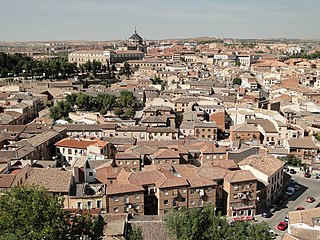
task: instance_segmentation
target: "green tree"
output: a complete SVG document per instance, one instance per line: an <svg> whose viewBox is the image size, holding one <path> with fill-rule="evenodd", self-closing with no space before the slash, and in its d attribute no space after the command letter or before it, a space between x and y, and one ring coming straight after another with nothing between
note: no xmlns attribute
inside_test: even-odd
<svg viewBox="0 0 320 240"><path fill-rule="evenodd" d="M0 198L0 239L6 240L11 239L35 240L52 239L69 239L74 240L83 238L95 240L101 240L104 223L99 218L95 218L89 214L81 214L76 216L73 214L63 209L63 199L48 193L43 189L35 186L19 186L6 191Z"/></svg>
<svg viewBox="0 0 320 240"><path fill-rule="evenodd" d="M133 92L128 91L124 90L126 91L121 91L120 95L118 99L118 102L119 106L123 107L124 108L132 107L134 104L134 99Z"/></svg>
<svg viewBox="0 0 320 240"><path fill-rule="evenodd" d="M79 93L77 96L76 101L75 103L80 110L87 110L91 109L92 105L91 106L92 100L92 96L82 93Z"/></svg>
<svg viewBox="0 0 320 240"><path fill-rule="evenodd" d="M120 117L123 113L123 112L122 108L117 107L117 109L116 107L113 111L116 116Z"/></svg>
<svg viewBox="0 0 320 240"><path fill-rule="evenodd" d="M142 231L141 227L139 226L135 226L129 225L127 240L143 240Z"/></svg>
<svg viewBox="0 0 320 240"><path fill-rule="evenodd" d="M251 223L242 221L236 222L233 224L229 224L227 220L219 214L217 216L213 207L207 206L203 208L195 208L189 209L183 208L179 211L172 210L165 218L166 226L170 235L178 240L199 240L197 239L208 240L214 239L217 240L222 240L226 239L231 240L243 239L256 240L268 240L273 238L268 231L267 225L263 223Z"/></svg>
<svg viewBox="0 0 320 240"><path fill-rule="evenodd" d="M75 105L77 97L77 94L75 93L70 93L72 94L68 94L65 99L72 107Z"/></svg>
<svg viewBox="0 0 320 240"><path fill-rule="evenodd" d="M131 75L131 71L129 63L126 61L124 63L123 74L129 77Z"/></svg>
<svg viewBox="0 0 320 240"><path fill-rule="evenodd" d="M237 78L233 79L233 84L236 85L241 85L242 83L242 79L240 78Z"/></svg>
<svg viewBox="0 0 320 240"><path fill-rule="evenodd" d="M51 239L65 239L64 237L67 233L67 225L65 221L65 214L62 203L57 197L54 197L48 194L44 190L34 187L17 187L7 191L6 191L4 195L0 197L0 227L1 231L0 239L28 239L32 240Z"/></svg>
<svg viewBox="0 0 320 240"><path fill-rule="evenodd" d="M319 142L320 140L320 132L318 132L315 136L315 137Z"/></svg>
<svg viewBox="0 0 320 240"><path fill-rule="evenodd" d="M299 167L304 165L299 157L296 156L292 154L287 155L289 156L284 157L280 157L280 159L286 162L286 164L293 165L293 166L297 166Z"/></svg>
<svg viewBox="0 0 320 240"><path fill-rule="evenodd" d="M144 107L146 103L146 94L144 90L143 92L143 98L142 103Z"/></svg>
<svg viewBox="0 0 320 240"><path fill-rule="evenodd" d="M86 89L90 86L89 85L87 78L83 84L83 88L87 88Z"/></svg>
<svg viewBox="0 0 320 240"><path fill-rule="evenodd" d="M134 108L126 108L125 113L125 117L130 117L131 118L135 115L135 111Z"/></svg>
<svg viewBox="0 0 320 240"><path fill-rule="evenodd" d="M52 106L49 110L50 118L51 118L55 121L61 119L62 117L62 113L60 108L56 106Z"/></svg>
<svg viewBox="0 0 320 240"><path fill-rule="evenodd" d="M52 106L49 110L50 114L50 118L51 118L55 121L62 118L62 117L67 118L69 116L69 112L71 112L72 108L71 104L67 101L64 100L57 102L55 106Z"/></svg>

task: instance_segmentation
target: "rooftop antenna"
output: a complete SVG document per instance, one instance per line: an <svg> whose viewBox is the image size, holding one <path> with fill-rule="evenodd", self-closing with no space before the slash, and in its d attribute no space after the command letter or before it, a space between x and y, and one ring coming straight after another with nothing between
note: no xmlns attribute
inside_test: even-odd
<svg viewBox="0 0 320 240"><path fill-rule="evenodd" d="M134 31L136 35L137 33L136 26L134 26L135 31Z"/></svg>

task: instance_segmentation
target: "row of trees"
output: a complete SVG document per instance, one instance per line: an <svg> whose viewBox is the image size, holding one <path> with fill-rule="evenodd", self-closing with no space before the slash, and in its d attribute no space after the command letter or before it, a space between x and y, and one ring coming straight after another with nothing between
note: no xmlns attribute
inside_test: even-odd
<svg viewBox="0 0 320 240"><path fill-rule="evenodd" d="M0 197L0 240L8 239L15 240L21 239L30 240L57 239L68 239L72 240L81 239L86 239L97 240L102 239L104 222L101 218L82 213L75 215L68 211L63 209L63 199L48 193L44 189L34 186L19 186L6 191ZM253 240L270 240L274 237L269 233L267 223L253 223L241 221L230 223L223 217L216 215L213 207L207 206L203 208L195 208L189 209L183 208L179 211L172 211L165 216L165 222L168 232L174 239L181 240L236 240L240 239ZM133 227L129 229L128 239L133 240L143 239L141 227Z"/></svg>
<svg viewBox="0 0 320 240"><path fill-rule="evenodd" d="M135 113L135 107L137 102L132 92L128 91L122 91L117 99L115 95L103 93L99 93L97 97L92 96L84 93L74 93L67 95L65 100L60 101L50 108L50 117L55 120L68 117L69 112L78 110L85 111L94 110L98 111L103 115L109 111L113 110L115 115L121 116L124 113L126 117L132 117Z"/></svg>
<svg viewBox="0 0 320 240"><path fill-rule="evenodd" d="M242 221L233 222L231 225L225 218L215 214L215 208L207 206L203 208L196 208L188 209L184 208L179 211L173 211L167 215L165 219L167 228L170 234L174 239L181 240L209 240L213 239L218 240L237 240L241 239L252 240L268 240L273 239L273 236L269 233L267 223L253 223Z"/></svg>
<svg viewBox="0 0 320 240"><path fill-rule="evenodd" d="M106 73L109 78L115 79L115 73L117 70L114 65L110 66L108 61L106 65L104 65L100 62L95 60L87 62L78 66L76 63L72 63L68 62L68 58L66 54L59 57L48 60L42 61L35 60L30 57L23 55L19 53L11 54L7 54L3 52L0 52L0 77L18 76L27 77L31 77L40 76L46 79L51 78L60 79L64 79L77 73L92 73L93 76L96 77L98 73ZM132 73L129 64L125 61L124 67L119 74L124 74L128 76Z"/></svg>
<svg viewBox="0 0 320 240"><path fill-rule="evenodd" d="M35 60L30 57L17 53L11 55L6 53L0 52L0 67L1 71L0 73L0 77L17 76L29 77L40 76L44 78L65 78L77 72L77 65L74 63L69 63L67 57L65 56L44 61L39 61Z"/></svg>
<svg viewBox="0 0 320 240"><path fill-rule="evenodd" d="M20 186L9 190L0 196L0 240L21 240L19 239L30 240L57 239L68 239L72 240L81 239L90 239L95 240L102 239L103 233L103 227L104 223L102 219L94 217L89 214L80 214L75 216L68 211L64 210L62 201L56 196L51 195L41 188L33 186Z"/></svg>
<svg viewBox="0 0 320 240"><path fill-rule="evenodd" d="M313 59L320 59L320 53L318 50L317 52L309 54L307 53L303 53L291 55L290 58L298 58Z"/></svg>

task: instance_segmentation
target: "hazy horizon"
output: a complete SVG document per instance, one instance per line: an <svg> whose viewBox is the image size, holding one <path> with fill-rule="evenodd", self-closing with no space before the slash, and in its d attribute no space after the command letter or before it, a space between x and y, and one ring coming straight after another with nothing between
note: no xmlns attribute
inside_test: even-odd
<svg viewBox="0 0 320 240"><path fill-rule="evenodd" d="M170 0L156 1L138 0L134 1L124 0L115 1L103 0L93 0L89 1L81 0L14 0L8 1L2 0L0 11L0 41L12 42L33 41L102 41L123 40L130 37L136 25L139 35L148 40L177 39L203 37L244 39L277 39L281 38L294 39L316 40L320 39L320 32L317 25L320 20L318 12L320 8L320 1L314 0L284 0L280 1L272 0L230 0L226 1L218 0Z"/></svg>

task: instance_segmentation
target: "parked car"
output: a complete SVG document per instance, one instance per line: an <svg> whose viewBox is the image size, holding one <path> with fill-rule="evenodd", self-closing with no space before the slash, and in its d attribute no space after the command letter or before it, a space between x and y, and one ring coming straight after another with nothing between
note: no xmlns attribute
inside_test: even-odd
<svg viewBox="0 0 320 240"><path fill-rule="evenodd" d="M285 172L289 172L289 169L286 165L283 170Z"/></svg>
<svg viewBox="0 0 320 240"><path fill-rule="evenodd" d="M293 187L288 187L285 193L286 194L289 196L292 196L294 194L295 190Z"/></svg>
<svg viewBox="0 0 320 240"><path fill-rule="evenodd" d="M309 196L308 198L307 196L306 202L311 203L315 202L315 198L311 196Z"/></svg>
<svg viewBox="0 0 320 240"><path fill-rule="evenodd" d="M262 214L262 217L265 218L270 218L272 215L271 211L267 210L268 211L264 211Z"/></svg>
<svg viewBox="0 0 320 240"><path fill-rule="evenodd" d="M301 210L305 210L305 208L301 206L299 206L295 209L298 211Z"/></svg>
<svg viewBox="0 0 320 240"><path fill-rule="evenodd" d="M278 230L285 231L286 230L288 226L286 222L279 222L278 226L277 227Z"/></svg>
<svg viewBox="0 0 320 240"><path fill-rule="evenodd" d="M284 219L285 222L289 222L289 220L288 213Z"/></svg>
<svg viewBox="0 0 320 240"><path fill-rule="evenodd" d="M290 169L289 172L291 174L296 174L296 173L295 169Z"/></svg>
<svg viewBox="0 0 320 240"><path fill-rule="evenodd" d="M296 184L292 186L295 190L295 191L299 191L300 190L300 186Z"/></svg>
<svg viewBox="0 0 320 240"><path fill-rule="evenodd" d="M290 179L291 184L295 184L296 182L297 181L293 178Z"/></svg>
<svg viewBox="0 0 320 240"><path fill-rule="evenodd" d="M305 179L306 178L310 178L311 176L312 175L308 172L304 174Z"/></svg>
<svg viewBox="0 0 320 240"><path fill-rule="evenodd" d="M269 231L268 229L269 234L273 237L277 236L277 234L273 229L269 228Z"/></svg>

